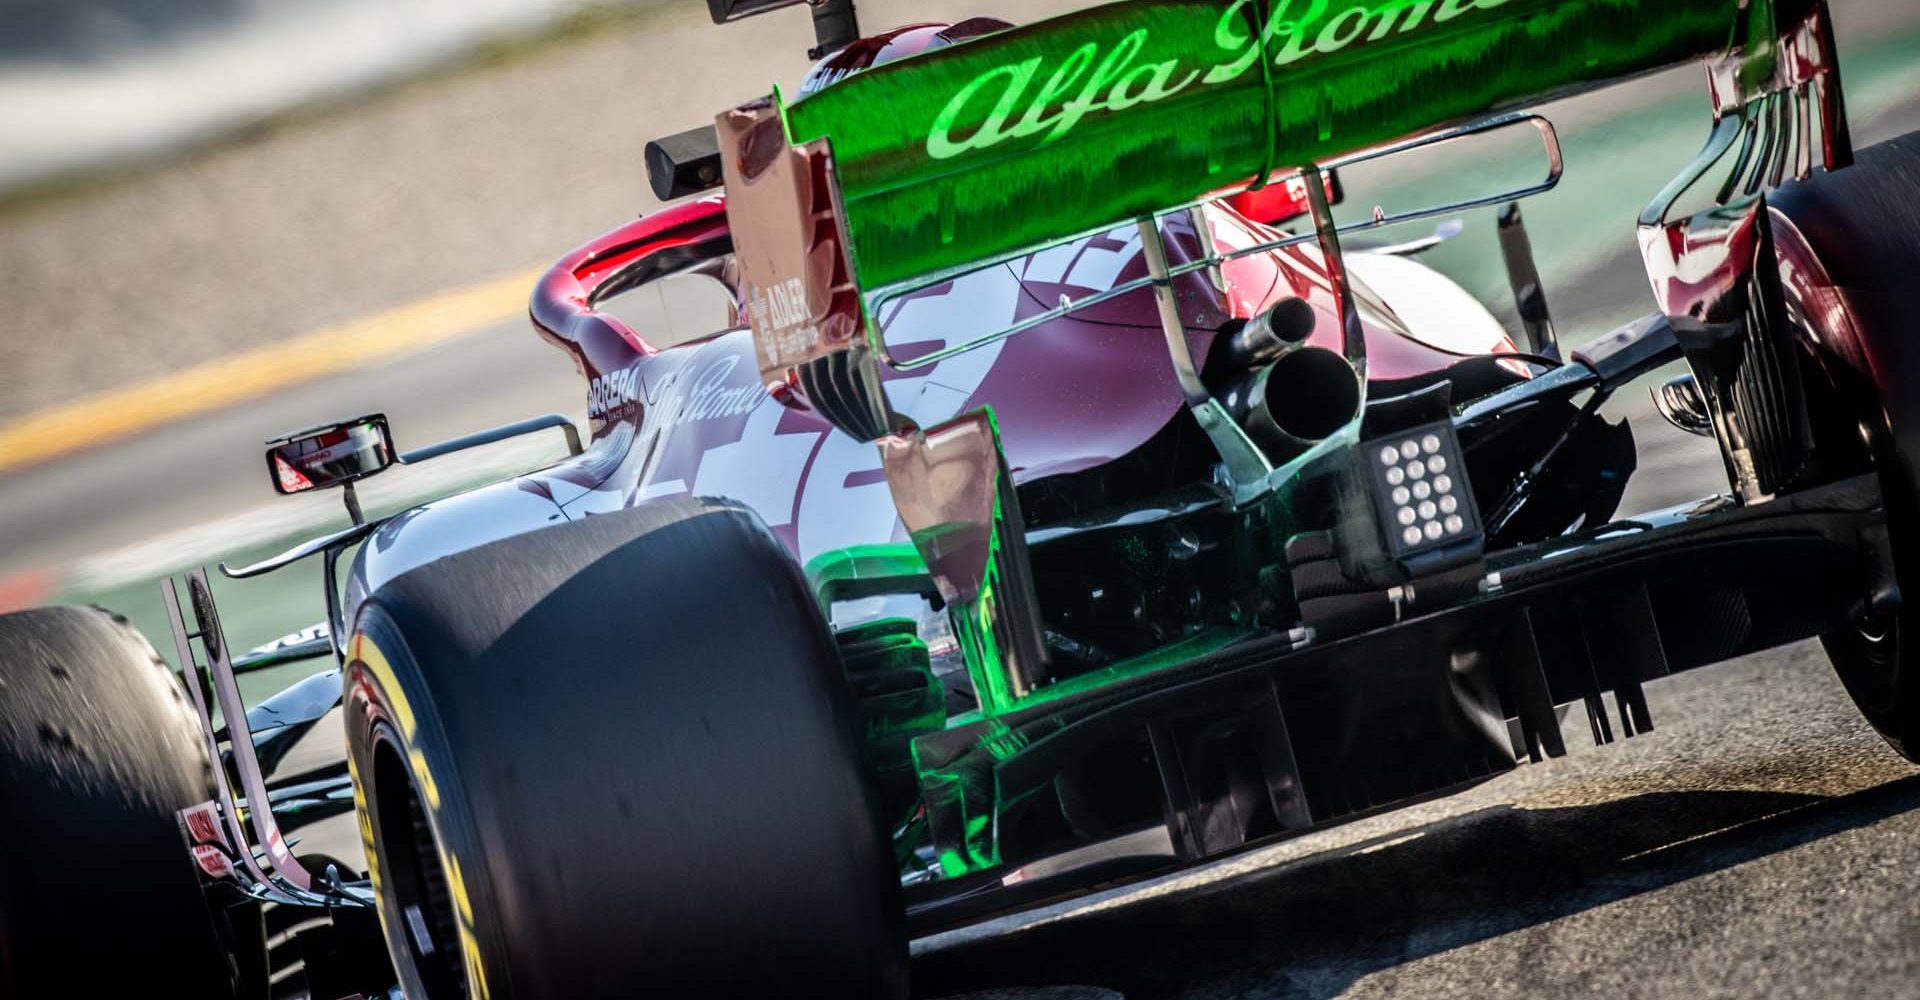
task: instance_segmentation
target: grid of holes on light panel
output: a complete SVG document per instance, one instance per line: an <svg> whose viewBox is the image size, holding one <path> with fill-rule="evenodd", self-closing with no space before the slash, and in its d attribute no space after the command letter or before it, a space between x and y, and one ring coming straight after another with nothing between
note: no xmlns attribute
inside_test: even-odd
<svg viewBox="0 0 1920 1000"><path fill-rule="evenodd" d="M1462 536L1468 530L1451 462L1443 450L1441 435L1429 431L1401 441L1378 444L1374 459L1385 483L1391 521L1387 529L1397 534L1400 542L1407 547L1423 546Z"/></svg>

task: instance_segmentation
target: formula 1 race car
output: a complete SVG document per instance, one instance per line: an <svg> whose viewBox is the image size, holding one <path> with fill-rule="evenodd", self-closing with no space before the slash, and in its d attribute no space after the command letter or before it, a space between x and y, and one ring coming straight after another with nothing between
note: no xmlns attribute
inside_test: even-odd
<svg viewBox="0 0 1920 1000"><path fill-rule="evenodd" d="M1902 579L1919 579L1920 134L1853 150L1824 0L1132 0L1019 27L986 18L859 38L849 1L811 4L822 60L791 100L777 92L648 148L654 189L672 204L568 254L538 284L531 319L589 381L590 442L554 416L403 454L378 416L270 441L268 470L283 493L342 487L352 526L226 575L251 578L312 557L325 565L324 624L248 654L228 649L206 572L164 584L184 686L122 621L53 608L1 618L0 983L90 996L129 977L221 996L905 996L910 937L1195 863L1467 785L1564 752L1560 712L1582 710L1598 744L1653 729L1642 685L1664 675L1817 635L1865 716L1899 752L1920 761L1920 666L1905 663ZM1653 312L1570 353L1559 347L1517 202L1556 186L1563 166L1553 125L1525 106L1704 57L1713 113L1706 149L1638 219ZM1542 178L1478 199L1336 219L1344 171L1496 136L1539 142ZM1636 448L1600 405L1643 378L1668 421L1719 443L1730 492L1618 521ZM549 468L370 521L352 498L358 478L557 427L573 454ZM1495 207L1522 328L1516 338L1460 288L1372 230ZM723 290L730 323L674 345L619 318L615 299L692 274ZM335 666L250 707L235 675L303 657ZM302 851L300 830L357 821L365 857ZM719 22L799 0L709 0Z"/></svg>

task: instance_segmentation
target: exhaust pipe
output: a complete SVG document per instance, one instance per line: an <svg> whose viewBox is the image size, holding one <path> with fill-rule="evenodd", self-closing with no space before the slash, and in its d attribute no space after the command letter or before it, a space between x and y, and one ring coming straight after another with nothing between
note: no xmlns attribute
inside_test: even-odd
<svg viewBox="0 0 1920 1000"><path fill-rule="evenodd" d="M1283 355L1303 345L1315 330L1317 319L1316 311L1304 300L1295 296L1287 296L1232 334L1214 351L1223 369L1236 371L1247 370L1276 361Z"/></svg>
<svg viewBox="0 0 1920 1000"><path fill-rule="evenodd" d="M1362 396L1359 375L1341 354L1320 347L1296 346L1264 365L1228 380L1219 398L1228 412L1268 454L1276 464L1287 461L1340 430L1360 414Z"/></svg>

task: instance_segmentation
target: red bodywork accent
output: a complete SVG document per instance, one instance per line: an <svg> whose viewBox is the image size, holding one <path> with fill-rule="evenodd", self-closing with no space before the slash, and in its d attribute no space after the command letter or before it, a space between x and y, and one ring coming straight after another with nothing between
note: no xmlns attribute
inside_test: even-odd
<svg viewBox="0 0 1920 1000"><path fill-rule="evenodd" d="M1276 225L1309 215L1311 208L1304 176L1296 174L1269 183L1257 189L1242 191L1228 197L1225 202L1236 211L1249 219L1270 225ZM1326 194L1330 201L1339 199L1337 185L1329 172L1325 185Z"/></svg>
<svg viewBox="0 0 1920 1000"><path fill-rule="evenodd" d="M1782 212L1771 209L1768 216L1775 257L1786 298L1797 306L1800 315L1820 348L1807 354L1825 370L1825 380L1834 386L1873 385L1873 399L1895 398L1894 381L1900 368L1895 360L1875 355L1886 352L1886 342L1868 337L1853 296L1859 293L1836 283L1798 226ZM1892 420L1883 415L1879 426L1891 426Z"/></svg>
<svg viewBox="0 0 1920 1000"><path fill-rule="evenodd" d="M1643 255L1656 302L1666 314L1722 319L1720 304L1742 289L1754 266L1759 241L1756 229L1762 206L1757 203L1746 208L1704 214L1661 227L1644 230L1641 235Z"/></svg>
<svg viewBox="0 0 1920 1000"><path fill-rule="evenodd" d="M1764 197L1641 229L1640 244L1656 301L1663 313L1726 321L1741 302L1757 265L1760 242L1758 227L1767 221ZM1830 14L1825 2L1815 2L1796 23L1784 27L1774 45L1774 74L1743 85L1741 77L1748 54L1739 50L1708 62L1708 79L1718 119L1767 94L1811 87L1820 117L1823 167L1839 170L1853 163L1851 139L1845 112ZM1803 154L1791 176L1803 179L1812 172L1811 158Z"/></svg>
<svg viewBox="0 0 1920 1000"><path fill-rule="evenodd" d="M595 294L609 278L635 266L654 266L665 272L726 253L730 247L723 197L716 195L669 207L629 223L563 256L540 280L532 299L531 320L543 337L570 353L588 379L629 368L638 360L658 353L642 336L615 317L592 309Z"/></svg>

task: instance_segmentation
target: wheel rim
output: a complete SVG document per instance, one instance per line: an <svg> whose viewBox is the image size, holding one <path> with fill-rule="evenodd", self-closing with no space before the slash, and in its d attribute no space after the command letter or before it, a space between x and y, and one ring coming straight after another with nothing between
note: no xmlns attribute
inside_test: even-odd
<svg viewBox="0 0 1920 1000"><path fill-rule="evenodd" d="M1897 689L1900 646L1900 632L1898 619L1887 614L1867 613L1854 620L1846 634L1853 651L1849 669L1842 678L1857 702L1880 711L1891 709Z"/></svg>
<svg viewBox="0 0 1920 1000"><path fill-rule="evenodd" d="M1845 628L1832 635L1840 637L1843 652L1834 658L1837 671L1851 698L1873 726L1899 747L1904 741L1889 730L1900 701L1901 610L1861 611ZM1911 552L1904 547L1920 507L1902 461L1892 443L1892 432L1882 423L1868 436L1881 484L1896 580L1913 578Z"/></svg>
<svg viewBox="0 0 1920 1000"><path fill-rule="evenodd" d="M382 726L374 740L375 837L382 873L379 888L384 916L395 924L388 936L398 946L396 959L409 967L426 999L466 997L467 987L458 918L437 842L420 795L396 738Z"/></svg>

